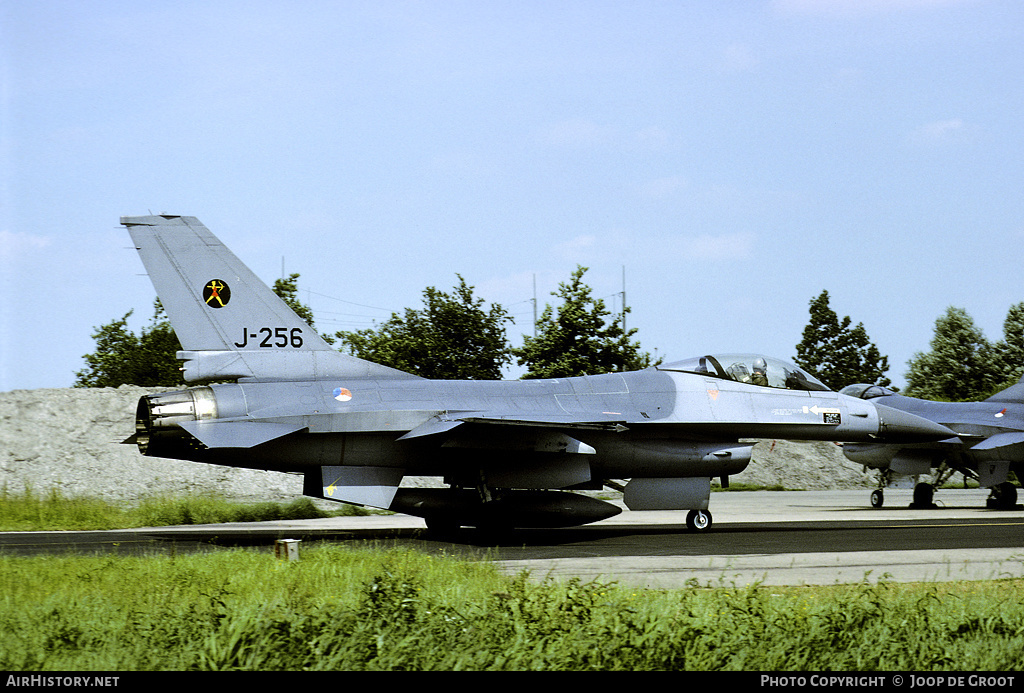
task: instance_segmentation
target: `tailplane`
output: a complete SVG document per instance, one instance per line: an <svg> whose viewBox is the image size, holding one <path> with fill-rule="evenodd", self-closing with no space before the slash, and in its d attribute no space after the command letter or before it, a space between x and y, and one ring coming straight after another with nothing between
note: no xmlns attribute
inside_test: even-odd
<svg viewBox="0 0 1024 693"><path fill-rule="evenodd" d="M392 378L416 376L336 352L194 216L157 215L120 218L131 236L183 349L177 356L184 361L184 377L187 382L235 379L258 380L297 380L354 377Z"/></svg>

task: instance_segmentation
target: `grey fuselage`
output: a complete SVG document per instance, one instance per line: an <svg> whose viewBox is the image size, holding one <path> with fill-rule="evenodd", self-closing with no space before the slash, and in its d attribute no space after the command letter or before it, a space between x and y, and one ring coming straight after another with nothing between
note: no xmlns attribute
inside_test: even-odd
<svg viewBox="0 0 1024 693"><path fill-rule="evenodd" d="M152 396L140 402L139 434L145 437L145 454L245 467L300 472L321 466L344 465L400 468L408 475L457 476L483 467L503 470L514 486L531 487L529 483L515 484L515 470L536 463L546 467L554 454L585 461L592 479L683 476L722 476L740 473L750 460L735 443L742 439L775 438L872 441L884 427L874 405L834 392L769 388L656 367L634 372L545 380L497 381L439 381L420 379L339 379L210 385L182 391L201 403L183 407L171 401L179 392ZM231 440L231 424L241 431L276 425L289 432L255 445L246 440Z"/></svg>
<svg viewBox="0 0 1024 693"><path fill-rule="evenodd" d="M600 487L604 480L627 479L622 502L632 510L690 509L687 522L702 531L711 524L707 511L711 479L740 473L750 461L753 439L778 437L809 440L862 441L939 440L952 432L929 421L836 393L794 365L754 354L711 354L642 371L544 380L492 381L433 381L336 351L195 217L167 215L122 218L180 341L183 378L190 383L228 382L142 397L137 408L136 433L128 439L146 455L304 474L303 494L415 514L437 524L544 526L593 522L620 512L617 506L566 491ZM399 486L405 476L442 476L449 489L410 490Z"/></svg>
<svg viewBox="0 0 1024 693"><path fill-rule="evenodd" d="M947 441L898 446L894 445L844 446L844 452L849 459L873 468L886 468L901 451L912 452L936 467L944 461L955 469L977 470L985 462L1006 461L1019 473L1024 462L1024 442L1013 442L1012 435L1024 432L1024 406L1011 400L992 399L979 402L940 402L925 400L893 394L870 398L869 402L906 412L941 424L958 434L958 438ZM1008 436L1006 445L997 445L999 436ZM990 447L986 447L988 441L994 442Z"/></svg>

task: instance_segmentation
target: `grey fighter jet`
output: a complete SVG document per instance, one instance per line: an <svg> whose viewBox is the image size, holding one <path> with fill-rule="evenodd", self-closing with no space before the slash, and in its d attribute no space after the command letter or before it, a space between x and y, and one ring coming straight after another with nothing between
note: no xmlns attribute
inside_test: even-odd
<svg viewBox="0 0 1024 693"><path fill-rule="evenodd" d="M692 530L705 531L712 522L708 509L711 479L741 473L750 460L753 438L783 438L838 441L916 442L949 438L953 432L928 420L831 391L807 373L787 363L750 355L707 356L632 372L542 380L498 381L433 381L352 357L332 349L194 217L162 216L122 217L180 341L185 381L207 384L143 397L138 404L135 434L128 439L145 455L303 474L306 495L396 511L424 518L429 528L575 526L619 514L619 506L572 491L601 489L605 480L626 480L623 503L632 510L661 509L688 510L687 522ZM442 477L448 488L402 488L406 475Z"/></svg>
<svg viewBox="0 0 1024 693"><path fill-rule="evenodd" d="M914 487L912 507L933 508L933 494L953 473L960 472L992 490L986 504L991 508L1010 509L1017 507L1017 489L1007 478L1012 470L1020 480L1024 475L1024 377L1020 382L981 402L937 402L903 396L885 387L863 384L851 385L840 391L847 395L929 419L956 432L956 437L937 442L907 445L873 444L843 444L844 455L850 460L878 470L879 487L871 493L871 506L883 507L885 487L899 484L901 479L927 476L935 469L933 481L917 481Z"/></svg>

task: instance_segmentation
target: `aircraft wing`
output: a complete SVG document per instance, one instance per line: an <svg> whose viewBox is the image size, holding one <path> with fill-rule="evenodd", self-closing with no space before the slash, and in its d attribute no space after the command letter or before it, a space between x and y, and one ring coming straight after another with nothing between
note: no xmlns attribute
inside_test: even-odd
<svg viewBox="0 0 1024 693"><path fill-rule="evenodd" d="M623 432L629 429L621 415L608 415L608 418L592 418L588 420L581 420L570 415L555 415L524 418L512 416L479 414L457 418L432 419L401 436L398 440L408 440L451 433L460 426L475 425L516 428L531 427L566 430L600 430L616 432Z"/></svg>
<svg viewBox="0 0 1024 693"><path fill-rule="evenodd" d="M412 444L421 443L432 444L449 450L490 451L500 456L508 452L525 453L522 459L512 466L498 462L485 465L488 481L498 486L529 488L560 488L593 482L589 458L598 452L594 447L574 436L575 431L593 431L620 432L628 430L621 416L582 421L570 415L555 415L524 418L498 414L470 412L459 418L433 418L397 439ZM532 453L548 453L552 456L536 456Z"/></svg>
<svg viewBox="0 0 1024 693"><path fill-rule="evenodd" d="M1015 431L996 434L989 437L969 449L976 451L985 450L993 450L1020 444L1024 442L1024 431Z"/></svg>

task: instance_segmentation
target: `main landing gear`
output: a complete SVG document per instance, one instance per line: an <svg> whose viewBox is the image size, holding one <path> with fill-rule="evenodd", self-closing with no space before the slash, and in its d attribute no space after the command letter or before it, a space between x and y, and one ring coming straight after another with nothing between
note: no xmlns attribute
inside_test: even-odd
<svg viewBox="0 0 1024 693"><path fill-rule="evenodd" d="M933 501L935 489L940 487L955 471L944 464L936 470L935 481L931 483L921 481L915 484L913 491L913 500L909 507L916 509L929 509L937 507ZM882 508L884 504L884 489L890 485L894 475L888 468L878 472L878 488L872 491L870 501L873 508Z"/></svg>
<svg viewBox="0 0 1024 693"><path fill-rule="evenodd" d="M915 485L913 492L913 500L909 507L916 509L929 509L937 507L933 501L935 487L931 484L926 482L920 482ZM872 491L870 498L871 507L878 509L883 507L884 503L884 492L883 488L879 488Z"/></svg>
<svg viewBox="0 0 1024 693"><path fill-rule="evenodd" d="M937 471L935 481L931 483L921 481L915 484L913 491L913 499L909 507L915 509L931 509L937 507L934 501L934 493L956 470L943 466ZM1021 507L1017 504L1018 494L1016 486L1008 480L991 487L989 496L986 501L986 507L990 509L1013 510ZM879 487L871 492L870 503L873 508L882 508L884 503L884 490L889 484L892 476L888 469L879 473Z"/></svg>
<svg viewBox="0 0 1024 693"><path fill-rule="evenodd" d="M710 527L712 523L712 517L710 511L699 509L693 509L688 512L686 522L688 529L693 532L702 533L707 531Z"/></svg>
<svg viewBox="0 0 1024 693"><path fill-rule="evenodd" d="M991 493L986 502L986 507L993 509L1013 510L1019 507L1017 503L1017 488L1011 483L1006 481L991 488Z"/></svg>

